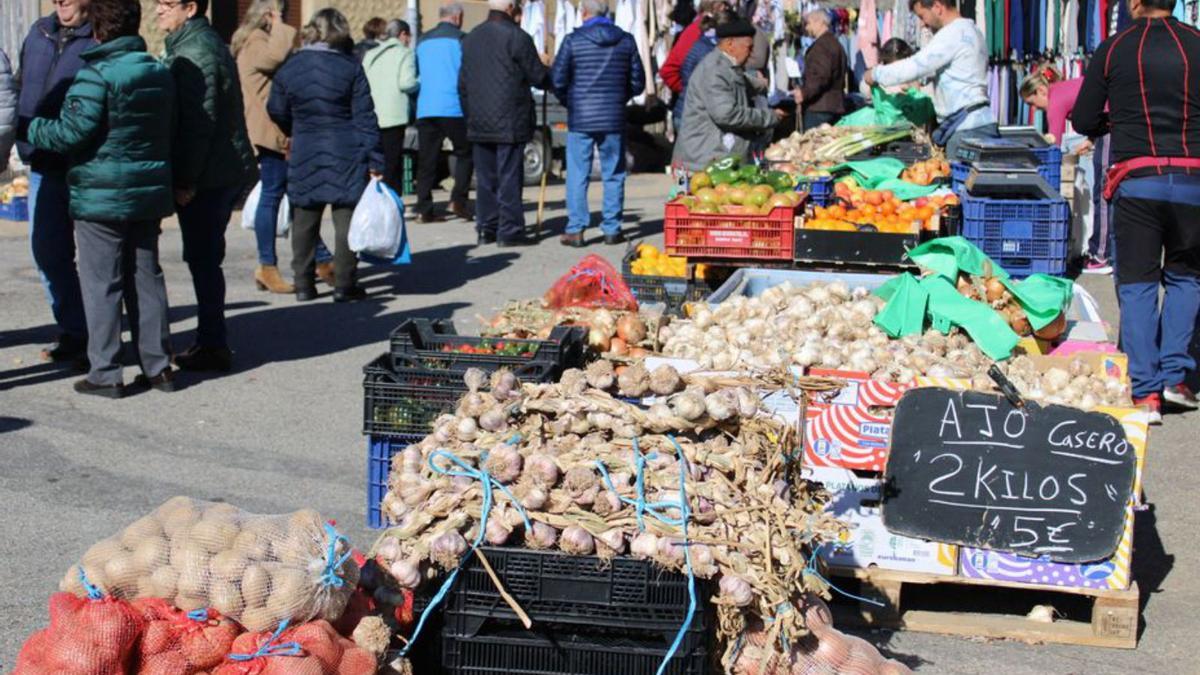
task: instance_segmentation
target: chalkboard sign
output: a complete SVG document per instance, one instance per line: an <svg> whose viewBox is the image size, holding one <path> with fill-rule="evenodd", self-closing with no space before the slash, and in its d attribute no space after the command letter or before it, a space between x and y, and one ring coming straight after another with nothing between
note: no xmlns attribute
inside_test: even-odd
<svg viewBox="0 0 1200 675"><path fill-rule="evenodd" d="M1121 536L1136 470L1136 454L1119 422L1111 416L1057 405L1044 406L1029 401L1020 409L998 395L924 387L907 392L897 404L885 477L882 516L886 529L897 534L1031 556L1046 555L1058 562L1077 563L1106 559L1114 553Z"/></svg>

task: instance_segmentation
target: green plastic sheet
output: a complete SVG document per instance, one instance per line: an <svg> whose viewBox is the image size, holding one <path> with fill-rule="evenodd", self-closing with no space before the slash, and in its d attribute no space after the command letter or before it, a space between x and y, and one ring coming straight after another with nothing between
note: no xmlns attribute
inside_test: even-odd
<svg viewBox="0 0 1200 675"><path fill-rule="evenodd" d="M892 279L875 292L887 303L874 322L892 338L921 333L927 324L944 334L954 326L962 327L986 355L996 360L1008 358L1020 339L1002 316L987 304L964 297L955 288L960 271L977 276L993 276L999 278L1024 310L1034 331L1040 329L1058 317L1071 300L1073 283L1069 280L1038 273L1021 282L1011 279L1007 272L970 242L960 236L932 240L910 251L909 257L932 274L919 279L907 273Z"/></svg>
<svg viewBox="0 0 1200 675"><path fill-rule="evenodd" d="M878 126L891 126L908 123L918 126L924 126L935 118L932 100L918 89L912 88L896 94L890 94L876 85L872 90L872 105L845 116L838 122L837 126L861 127Z"/></svg>
<svg viewBox="0 0 1200 675"><path fill-rule="evenodd" d="M876 185L888 180L897 179L907 166L902 161L891 157L882 157L873 159L845 162L830 168L831 172L836 173L848 170L853 173L859 184L866 189L875 189Z"/></svg>
<svg viewBox="0 0 1200 675"><path fill-rule="evenodd" d="M876 316L875 323L891 337L896 338L923 332L926 318L929 294L921 285L918 279L908 272L895 277L876 290L875 294L888 302Z"/></svg>
<svg viewBox="0 0 1200 675"><path fill-rule="evenodd" d="M1003 280L1009 277L1008 273L968 240L959 236L937 238L924 243L909 251L908 258L921 267L930 270L954 283L957 281L960 271L977 276L994 276Z"/></svg>
<svg viewBox="0 0 1200 675"><path fill-rule="evenodd" d="M1036 331L1053 322L1070 302L1073 294L1073 282L1068 279L1042 274L1035 274L1022 281L1007 279L1002 281L1024 310L1032 328Z"/></svg>

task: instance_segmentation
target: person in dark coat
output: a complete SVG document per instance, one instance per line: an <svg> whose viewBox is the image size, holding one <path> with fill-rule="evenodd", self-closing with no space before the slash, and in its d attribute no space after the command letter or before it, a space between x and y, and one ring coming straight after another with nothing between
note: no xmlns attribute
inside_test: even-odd
<svg viewBox="0 0 1200 675"><path fill-rule="evenodd" d="M679 70L679 75L682 86L681 95L677 97L673 112L682 121L685 105L687 84L692 74L701 61L716 48L717 43L716 32L716 27L732 21L739 17L736 13L726 10L715 14L708 18L704 25L702 34L695 42L685 58Z"/></svg>
<svg viewBox="0 0 1200 675"><path fill-rule="evenodd" d="M566 37L553 66L552 80L556 97L568 108L567 169L567 202L569 217L561 243L568 246L584 246L583 232L590 223L587 195L594 148L598 148L604 190L602 230L606 244L615 245L626 241L621 233L626 172L625 144L626 102L644 89L645 75L633 36L614 25L608 17L608 6L605 0L581 0L583 25Z"/></svg>
<svg viewBox="0 0 1200 675"><path fill-rule="evenodd" d="M45 287L58 333L55 344L42 350L41 357L45 361L72 362L85 369L87 329L78 273L75 261L76 251L73 222L68 210L67 161L62 154L35 148L27 142L17 141L20 158L30 166L29 208L33 259ZM83 65L82 52L95 45L87 10L87 0L63 0L55 5L55 12L36 21L22 44L18 67L18 120L26 124L35 117L55 118L59 115L67 89Z"/></svg>
<svg viewBox="0 0 1200 675"><path fill-rule="evenodd" d="M432 193L437 180L438 162L444 140L448 137L452 145L454 160L454 184L450 197L449 211L462 220L473 221L476 216L468 198L473 168L472 150L467 139L467 129L457 85L462 59L462 42L465 36L461 29L464 11L461 2L444 2L439 8L439 23L434 29L421 35L415 51L420 82L416 106L418 138L418 166L416 214L418 223L444 222L445 216L435 212Z"/></svg>
<svg viewBox="0 0 1200 675"><path fill-rule="evenodd" d="M816 40L804 54L805 65L802 86L796 91L795 98L803 113L803 124L805 129L816 128L824 124L833 125L846 112L844 102L848 59L840 43L831 31L831 18L826 10L812 10L805 17L805 31Z"/></svg>
<svg viewBox="0 0 1200 675"><path fill-rule="evenodd" d="M348 24L344 16L333 8L319 10L302 31L303 47L285 63L275 75L268 104L268 115L291 140L287 185L288 198L293 207L293 265L297 300L315 300L315 260L317 239L325 206L332 208L335 237L335 303L365 299L367 292L356 284L356 257L349 247L348 236L353 210L368 183L369 175L382 176L384 162L376 117L367 77L360 63L353 56Z"/></svg>
<svg viewBox="0 0 1200 675"><path fill-rule="evenodd" d="M59 116L32 120L26 133L31 146L69 156L70 210L79 243L79 263L88 325L89 375L73 385L76 392L119 399L124 393L121 362L121 304L124 295L142 367L141 385L174 392L173 376L166 351L167 301L165 285L158 258L159 221L174 211L171 168L173 124L174 81L168 69L147 53L144 40L138 36L142 6L135 0L91 0L94 36L100 43L81 53L85 63L68 90Z"/></svg>
<svg viewBox="0 0 1200 675"><path fill-rule="evenodd" d="M179 117L172 164L179 224L183 242L183 257L191 273L196 300L198 325L195 344L176 357L175 363L185 370L229 372L232 368L232 353L229 349L224 315L226 286L222 265L225 257L225 234L235 202L247 185L257 180L257 168L245 121L245 113L236 62L230 50L205 16L209 0L184 0L172 3L160 2L156 7L158 27L166 33L164 61L176 80Z"/></svg>
<svg viewBox="0 0 1200 675"><path fill-rule="evenodd" d="M354 45L353 51L356 58L361 62L367 52L376 47L380 44L380 40L386 30L387 24L386 20L381 17L373 17L364 23L362 30L364 36L363 40Z"/></svg>
<svg viewBox="0 0 1200 675"><path fill-rule="evenodd" d="M548 55L539 56L529 35L523 32L513 18L517 10L514 0L489 0L490 11L486 22L472 30L463 41L463 53L458 82L459 95L467 120L468 139L473 145L477 184L476 217L479 244L498 242L500 246L523 246L535 243L524 234L524 214L522 204L524 146L534 138L535 114L530 87L549 88Z"/></svg>

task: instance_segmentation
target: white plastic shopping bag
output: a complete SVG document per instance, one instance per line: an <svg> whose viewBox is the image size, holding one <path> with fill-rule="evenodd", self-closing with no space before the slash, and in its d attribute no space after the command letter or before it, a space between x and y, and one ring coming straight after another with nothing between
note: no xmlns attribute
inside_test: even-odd
<svg viewBox="0 0 1200 675"><path fill-rule="evenodd" d="M377 178L372 178L354 210L352 217L348 239L352 251L387 259L395 257L401 245L403 236L403 216L394 199L389 194L390 190Z"/></svg>
<svg viewBox="0 0 1200 675"><path fill-rule="evenodd" d="M250 192L243 205L241 225L243 229L251 231L255 230L255 218L261 195L262 184L260 180ZM291 222L291 210L288 198L285 193L281 201L276 220L276 236L280 238L286 238L290 232Z"/></svg>

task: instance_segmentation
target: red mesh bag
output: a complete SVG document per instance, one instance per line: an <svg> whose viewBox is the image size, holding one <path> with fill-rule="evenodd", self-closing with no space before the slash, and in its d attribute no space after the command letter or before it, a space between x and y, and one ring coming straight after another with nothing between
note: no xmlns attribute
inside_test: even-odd
<svg viewBox="0 0 1200 675"><path fill-rule="evenodd" d="M148 621L140 645L136 674L141 675L192 675L210 670L222 663L232 647L234 640L243 631L238 624L222 617L213 610L200 610L185 612L158 598L133 600L132 605Z"/></svg>
<svg viewBox="0 0 1200 675"><path fill-rule="evenodd" d="M636 312L639 308L636 300L619 273L609 262L594 254L589 254L582 259L566 274L556 281L544 298L549 308L560 309L568 307L603 308Z"/></svg>
<svg viewBox="0 0 1200 675"><path fill-rule="evenodd" d="M811 598L805 611L805 622L811 633L797 642L793 642L787 655L778 651L778 644L761 624L752 625L743 636L742 644L734 660L732 671L735 675L909 675L913 672L900 662L884 658L877 649L866 640L840 632L833 627L831 614L826 604L819 599Z"/></svg>
<svg viewBox="0 0 1200 675"><path fill-rule="evenodd" d="M378 665L374 656L356 646L352 641L340 636L327 621L318 620L288 628L285 623L273 633L244 633L235 639L228 658L213 671L213 675L370 675L376 672Z"/></svg>
<svg viewBox="0 0 1200 675"><path fill-rule="evenodd" d="M82 598L63 592L53 594L49 601L50 626L35 633L28 639L18 655L14 675L125 675L133 662L138 641L146 622L126 601L102 596L97 589L90 597Z"/></svg>

